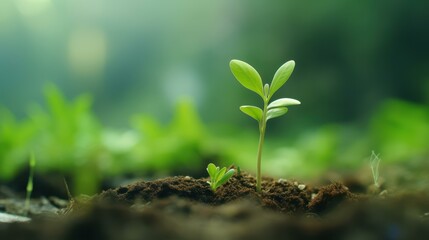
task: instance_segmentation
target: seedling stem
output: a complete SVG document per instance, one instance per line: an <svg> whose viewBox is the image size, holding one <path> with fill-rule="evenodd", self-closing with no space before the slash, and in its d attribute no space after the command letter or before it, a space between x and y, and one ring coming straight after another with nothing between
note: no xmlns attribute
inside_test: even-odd
<svg viewBox="0 0 429 240"><path fill-rule="evenodd" d="M262 80L257 71L251 65L239 60L232 60L230 63L230 67L233 74L240 84L241 84L246 88L258 94L263 100L263 109L253 106L245 105L240 107L241 111L254 119L258 121L260 134L258 147L257 160L257 179L256 188L257 192L261 192L261 167L262 151L266 128L266 124L269 119L275 118L286 114L288 110L288 106L301 104L298 100L287 98L278 99L270 103L269 102L274 93L288 80L295 66L295 61L288 61L279 68L275 74L271 84L262 85Z"/></svg>
<svg viewBox="0 0 429 240"><path fill-rule="evenodd" d="M36 162L35 158L34 153L31 153L29 161L29 175L28 182L26 188L26 192L25 207L25 211L28 213L30 206L31 195L33 190L33 180L34 170Z"/></svg>

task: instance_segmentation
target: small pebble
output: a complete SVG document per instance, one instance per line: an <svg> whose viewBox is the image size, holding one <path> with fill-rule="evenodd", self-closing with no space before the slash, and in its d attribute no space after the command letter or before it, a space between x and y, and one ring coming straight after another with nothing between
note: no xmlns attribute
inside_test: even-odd
<svg viewBox="0 0 429 240"><path fill-rule="evenodd" d="M30 218L21 216L15 215L4 213L0 213L0 223L4 223L21 222L27 222L31 220Z"/></svg>
<svg viewBox="0 0 429 240"><path fill-rule="evenodd" d="M292 183L296 186L298 186L300 184L296 181L295 181Z"/></svg>
<svg viewBox="0 0 429 240"><path fill-rule="evenodd" d="M383 197L388 195L388 191L386 190L384 190L380 192L379 195L379 196Z"/></svg>
<svg viewBox="0 0 429 240"><path fill-rule="evenodd" d="M288 181L285 179L280 178L280 180L279 178L277 182L280 183L284 183Z"/></svg>
<svg viewBox="0 0 429 240"><path fill-rule="evenodd" d="M184 179L187 180L191 180L191 177L189 176L185 176Z"/></svg>
<svg viewBox="0 0 429 240"><path fill-rule="evenodd" d="M306 185L302 184L299 184L298 187L298 189L303 190L306 188Z"/></svg>
<svg viewBox="0 0 429 240"><path fill-rule="evenodd" d="M312 201L317 195L316 193L312 193L311 196Z"/></svg>

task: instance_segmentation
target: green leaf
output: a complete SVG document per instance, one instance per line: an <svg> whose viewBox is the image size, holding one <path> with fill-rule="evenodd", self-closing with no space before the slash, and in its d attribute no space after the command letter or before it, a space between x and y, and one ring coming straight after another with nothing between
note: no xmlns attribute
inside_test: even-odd
<svg viewBox="0 0 429 240"><path fill-rule="evenodd" d="M269 93L269 88L270 88L269 84L266 83L263 88L264 96L267 97L268 97Z"/></svg>
<svg viewBox="0 0 429 240"><path fill-rule="evenodd" d="M381 159L378 156L373 150L371 156L370 161L370 165L373 176L375 186L376 185L378 185L379 171L379 164Z"/></svg>
<svg viewBox="0 0 429 240"><path fill-rule="evenodd" d="M219 185L219 186L224 184L225 183L234 175L235 171L234 169L230 169L229 171L225 173L223 177L219 180L217 184Z"/></svg>
<svg viewBox="0 0 429 240"><path fill-rule="evenodd" d="M242 61L238 60L231 60L230 63L230 68L233 74L238 81L246 88L250 90L255 92L263 98L264 98L262 82L261 78L257 71L250 65Z"/></svg>
<svg viewBox="0 0 429 240"><path fill-rule="evenodd" d="M209 163L207 169L207 171L212 181L215 180L214 178L217 172L217 168L213 163Z"/></svg>
<svg viewBox="0 0 429 240"><path fill-rule="evenodd" d="M36 164L36 159L34 153L31 153L29 163L30 168L34 168Z"/></svg>
<svg viewBox="0 0 429 240"><path fill-rule="evenodd" d="M253 118L259 122L261 121L263 113L262 109L259 108L254 106L244 105L245 106L241 106L240 109L242 112Z"/></svg>
<svg viewBox="0 0 429 240"><path fill-rule="evenodd" d="M297 105L302 104L297 100L289 98L280 98L282 99L278 99L272 102L268 105L268 109L270 109L280 107L284 107L293 105Z"/></svg>
<svg viewBox="0 0 429 240"><path fill-rule="evenodd" d="M267 121L270 119L278 117L283 115L287 113L288 109L289 108L283 107L277 107L279 108L275 108L268 110L266 118L266 122Z"/></svg>
<svg viewBox="0 0 429 240"><path fill-rule="evenodd" d="M216 183L220 182L219 181L224 175L226 171L226 167L223 167L218 173L216 177Z"/></svg>
<svg viewBox="0 0 429 240"><path fill-rule="evenodd" d="M269 98L271 98L274 93L285 84L285 83L289 78L291 75L293 71L295 66L295 62L292 60L291 60L282 65L276 72L273 78L270 88Z"/></svg>

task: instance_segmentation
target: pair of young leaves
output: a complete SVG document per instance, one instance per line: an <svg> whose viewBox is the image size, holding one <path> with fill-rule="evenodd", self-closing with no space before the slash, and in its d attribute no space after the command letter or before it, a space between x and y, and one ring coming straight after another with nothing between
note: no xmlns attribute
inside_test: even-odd
<svg viewBox="0 0 429 240"><path fill-rule="evenodd" d="M276 72L270 85L268 84L263 85L262 80L259 74L251 65L239 60L232 60L230 63L231 70L236 79L246 88L258 94L264 100L264 105L268 104L265 119L261 119L265 116L263 110L254 106L245 105L240 107L241 111L253 118L259 122L264 121L281 116L287 113L288 109L287 106L301 104L298 100L287 98L282 98L274 101L269 104L268 103L273 95L281 87L286 83L293 71L295 66L295 62L291 60L282 65Z"/></svg>
<svg viewBox="0 0 429 240"><path fill-rule="evenodd" d="M207 171L210 177L210 181L207 182L210 186L213 191L216 191L217 188L225 183L234 175L235 171L234 169L229 169L231 170L226 171L226 167L223 167L221 170L218 166L217 168L213 163L209 163L211 164L208 164Z"/></svg>

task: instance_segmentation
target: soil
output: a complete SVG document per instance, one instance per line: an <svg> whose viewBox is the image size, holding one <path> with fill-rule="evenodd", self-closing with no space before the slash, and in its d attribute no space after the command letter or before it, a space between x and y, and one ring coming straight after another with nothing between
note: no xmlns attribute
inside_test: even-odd
<svg viewBox="0 0 429 240"><path fill-rule="evenodd" d="M397 194L373 195L362 193L352 193L346 185L336 182L320 187L314 187L293 181L280 179L264 178L262 184L263 191L259 193L255 191L255 178L247 173L234 176L214 193L204 178L196 179L186 176L179 176L151 181L139 181L132 184L107 190L86 200L73 199L66 208L61 208L61 201L50 198L44 200L57 209L58 214L46 213L33 214L31 222L19 223L0 223L0 239L123 239L127 240L140 239L244 239L248 240L257 239L425 239L429 234L429 197L425 193L401 195Z"/></svg>

